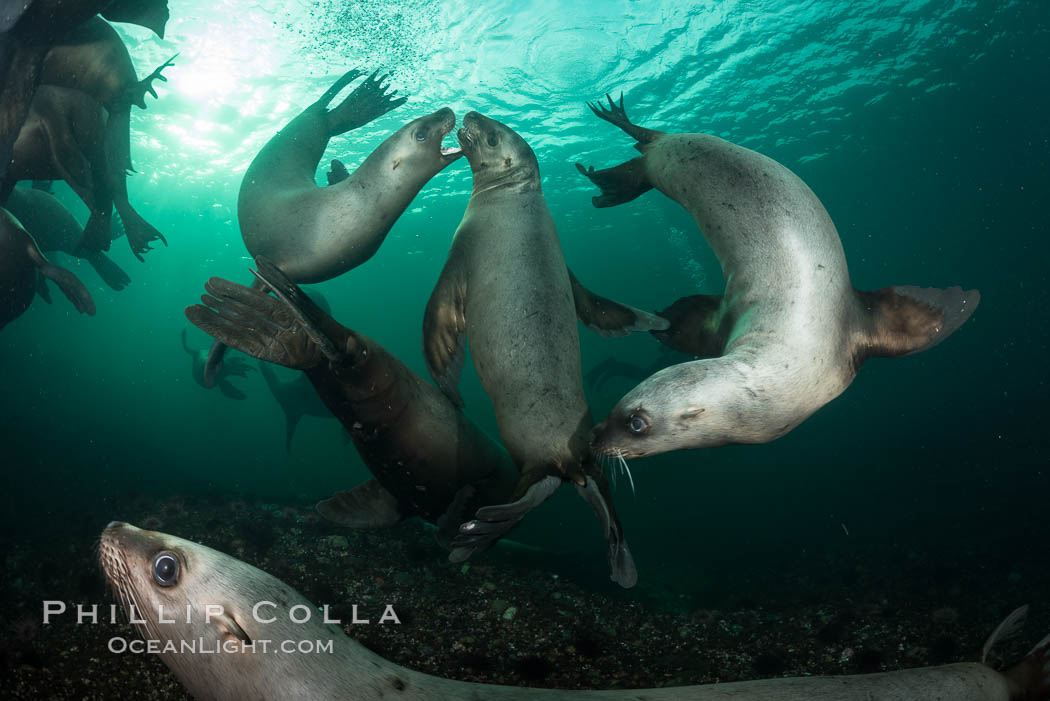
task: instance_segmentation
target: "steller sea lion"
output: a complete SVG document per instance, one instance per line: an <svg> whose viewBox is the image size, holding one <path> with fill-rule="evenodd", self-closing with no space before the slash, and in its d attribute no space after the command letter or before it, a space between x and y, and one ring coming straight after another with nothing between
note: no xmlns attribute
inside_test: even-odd
<svg viewBox="0 0 1050 701"><path fill-rule="evenodd" d="M834 224L816 195L790 169L760 154L706 134L669 134L640 127L628 121L621 96L618 106L609 96L609 108L590 106L594 113L634 137L643 156L607 170L577 169L602 189L594 204L602 208L629 201L654 187L683 206L694 218L722 265L727 287L723 295L697 295L681 299L661 313L672 321L671 329L654 334L674 349L704 358L660 370L629 392L594 430L591 443L596 453L624 458L737 443L764 443L784 435L846 389L866 358L903 356L931 348L952 334L976 310L980 297L978 291L897 286L871 292L857 291L850 282L844 251Z"/></svg>
<svg viewBox="0 0 1050 701"><path fill-rule="evenodd" d="M554 492L563 481L572 482L597 513L606 535L612 579L626 587L633 586L638 576L611 499L605 475L588 450L587 436L593 422L583 390L576 316L598 311L599 307L580 303L579 284L566 267L555 225L541 191L538 161L526 141L507 126L473 111L465 116L458 137L473 172L473 188L464 217L454 236L448 258L426 308L424 322L424 351L430 374L446 394L462 406L457 387L468 338L475 368L494 406L502 439L522 474L511 503L479 510L475 519L463 525L458 542L466 547L452 556L460 560L480 544L494 542ZM660 328L666 323L647 326L655 317L616 304L625 313L608 320L632 328Z"/></svg>
<svg viewBox="0 0 1050 701"><path fill-rule="evenodd" d="M982 662L959 663L870 674L784 678L675 687L597 691L524 688L450 680L421 673L389 662L346 635L338 625L326 622L320 608L274 576L211 548L166 534L114 521L105 527L98 545L99 560L109 585L143 638L155 645L160 657L190 694L200 701L247 699L330 699L424 701L891 701L1044 701L1050 697L1050 635L1042 640L1019 662L1002 673L983 663L993 645L1020 630L1028 607L1020 607L996 628L983 647ZM291 654L301 643L316 651L323 643L326 654Z"/></svg>
<svg viewBox="0 0 1050 701"><path fill-rule="evenodd" d="M323 402L347 430L362 459L375 478L348 492L341 492L318 505L318 511L331 521L353 527L389 526L415 514L439 526L442 541L451 540L464 516L485 505L504 502L513 490L518 474L508 456L432 385L424 381L376 342L337 323L264 257L256 257L258 280L280 298L215 277L207 281L203 304L186 308L186 316L191 322L220 341L261 360L303 371Z"/></svg>
<svg viewBox="0 0 1050 701"><path fill-rule="evenodd" d="M198 385L207 389L217 386L222 394L228 398L236 400L243 400L248 397L238 388L230 382L229 377L246 377L248 372L253 369L241 358L233 358L224 363L221 374L216 383L210 387L204 383L204 368L208 353L206 349L194 349L189 344L186 332L184 328L181 333L181 340L183 349L191 358L191 373L194 380Z"/></svg>
<svg viewBox="0 0 1050 701"><path fill-rule="evenodd" d="M124 289L131 281L126 272L103 252L91 252L79 246L83 236L83 229L72 214L51 193L35 188L15 188L7 201L7 208L19 220L45 253L56 250L77 258L86 260L109 287L118 291Z"/></svg>
<svg viewBox="0 0 1050 701"><path fill-rule="evenodd" d="M37 273L56 283L65 295L79 312L94 316L95 306L90 294L73 272L49 262L42 253L36 243L16 218L5 209L0 208L0 329L23 313L29 306L38 288Z"/></svg>
<svg viewBox="0 0 1050 701"><path fill-rule="evenodd" d="M93 17L59 39L49 50L43 61L41 83L74 89L89 95L107 109L103 142L106 159L106 172L109 200L103 204L107 207L115 207L120 215L132 252L141 261L155 239L167 245L163 235L140 215L129 202L126 179L128 173L133 171L130 153L130 112L132 104L145 109L145 93L158 97L152 85L153 80L167 81L162 74L163 69L172 65L173 57L140 82L126 47L113 27L99 17ZM103 242L101 234L90 237L88 247L99 250Z"/></svg>

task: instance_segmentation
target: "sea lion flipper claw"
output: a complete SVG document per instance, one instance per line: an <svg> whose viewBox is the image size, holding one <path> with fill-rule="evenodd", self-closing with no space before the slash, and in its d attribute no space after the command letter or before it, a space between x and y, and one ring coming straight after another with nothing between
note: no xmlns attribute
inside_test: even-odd
<svg viewBox="0 0 1050 701"><path fill-rule="evenodd" d="M624 336L637 331L662 331L668 329L670 325L669 321L661 317L597 295L583 286L570 269L569 275L578 319L594 332L606 337Z"/></svg>

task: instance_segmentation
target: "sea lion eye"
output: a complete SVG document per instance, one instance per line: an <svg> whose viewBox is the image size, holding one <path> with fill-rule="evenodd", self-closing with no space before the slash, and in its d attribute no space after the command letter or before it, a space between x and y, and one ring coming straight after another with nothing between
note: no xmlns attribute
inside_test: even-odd
<svg viewBox="0 0 1050 701"><path fill-rule="evenodd" d="M160 585L166 587L172 586L177 583L179 571L179 564L177 559L172 553L165 551L155 556L153 563L153 575L156 582Z"/></svg>
<svg viewBox="0 0 1050 701"><path fill-rule="evenodd" d="M415 134L415 139L420 142L426 141L427 137L427 132L424 130L418 130Z"/></svg>
<svg viewBox="0 0 1050 701"><path fill-rule="evenodd" d="M648 422L643 418L637 414L633 414L628 417L627 425L630 431L637 435L644 433L649 427Z"/></svg>
<svg viewBox="0 0 1050 701"><path fill-rule="evenodd" d="M494 147L498 145L499 141L499 136L494 132L490 132L487 137L487 143L490 147Z"/></svg>

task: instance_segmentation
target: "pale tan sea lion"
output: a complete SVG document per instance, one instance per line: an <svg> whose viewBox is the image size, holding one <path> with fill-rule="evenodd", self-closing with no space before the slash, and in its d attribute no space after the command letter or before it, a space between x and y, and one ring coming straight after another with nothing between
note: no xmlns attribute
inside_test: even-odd
<svg viewBox="0 0 1050 701"><path fill-rule="evenodd" d="M138 631L147 641L154 640L161 659L197 701L286 700L291 699L373 701L686 701L1044 701L1050 697L1050 635L1043 639L1017 664L1001 673L982 663L962 663L861 675L801 677L652 689L585 691L522 688L456 681L424 674L388 662L343 633L336 624L326 624L319 608L282 581L254 567L205 546L162 533L141 530L126 523L112 522L104 529L99 544L99 558L110 587L130 614L133 605ZM996 642L1018 631L1027 607L1020 608L999 625L985 644L982 660ZM331 652L295 654L298 645L332 644ZM182 650L182 644L208 650L228 650L203 654ZM172 623L160 623L161 606ZM222 606L207 617L207 605ZM313 613L305 623L296 623L305 613Z"/></svg>
<svg viewBox="0 0 1050 701"><path fill-rule="evenodd" d="M673 348L697 356L713 357L680 364L658 371L627 394L593 432L592 447L603 455L630 458L677 450L741 443L764 443L784 435L845 390L866 358L902 356L928 349L944 340L969 318L981 299L978 291L897 286L871 292L858 291L852 286L838 232L817 196L794 173L768 157L706 134L667 134L631 124L620 99L618 105L609 97L609 109L590 106L596 115L631 134L643 155L619 166L601 171L576 167L603 190L594 206L605 207L627 202L654 187L683 206L692 215L720 261L727 282L724 296L698 295L681 299L661 314L673 321L669 330L655 334Z"/></svg>

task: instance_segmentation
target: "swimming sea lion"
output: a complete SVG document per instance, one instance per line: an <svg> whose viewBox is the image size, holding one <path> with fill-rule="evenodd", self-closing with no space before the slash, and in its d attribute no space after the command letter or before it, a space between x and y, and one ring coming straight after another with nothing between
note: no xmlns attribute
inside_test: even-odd
<svg viewBox="0 0 1050 701"><path fill-rule="evenodd" d="M268 363L260 363L259 368L271 393L280 406L285 416L286 434L285 446L286 452L290 452L293 436L300 420L305 416L320 418L334 418L331 411L324 405L308 378L302 375L291 381L281 381Z"/></svg>
<svg viewBox="0 0 1050 701"><path fill-rule="evenodd" d="M555 225L541 191L538 161L526 141L507 126L473 111L465 116L458 138L473 172L473 189L462 222L455 233L448 258L426 308L424 320L424 348L427 365L438 386L459 405L463 405L457 387L468 338L476 370L495 407L501 438L522 473L511 504L482 508L457 539L467 549L452 556L459 560L478 545L495 541L553 493L563 481L571 481L600 517L607 540L612 579L626 587L633 586L638 576L611 499L605 475L588 450L587 435L593 423L583 390L572 280L564 260Z"/></svg>
<svg viewBox="0 0 1050 701"><path fill-rule="evenodd" d="M108 250L110 243L110 222L112 211L112 197L109 185L106 156L103 148L105 113L101 105L82 91L41 84L34 95L29 113L16 141L6 177L0 184L0 201L8 198L18 180L35 179L64 179L90 210L90 216L82 237L75 247L95 251Z"/></svg>
<svg viewBox="0 0 1050 701"><path fill-rule="evenodd" d="M197 701L245 699L329 699L425 701L640 701L919 701L941 699L956 701L1040 701L1050 698L1050 635L1043 639L1017 664L1001 673L982 663L960 663L872 674L787 678L638 690L585 691L523 688L456 681L420 673L387 661L348 636L335 624L327 624L319 608L280 579L211 548L159 532L145 531L125 523L110 522L99 540L99 559L109 585L142 636L156 645L160 658ZM1028 607L1022 607L996 628L984 647L984 657L996 642L1017 631ZM319 644L332 644L325 654L292 654L301 643L316 651Z"/></svg>
<svg viewBox="0 0 1050 701"><path fill-rule="evenodd" d="M455 124L455 115L448 107L409 122L385 140L350 176L341 162L334 161L327 188L315 184L317 166L331 138L365 125L407 101L383 85L386 78L373 73L334 109L326 108L344 88L364 73L354 68L343 75L317 101L304 110L262 148L244 175L238 197L238 218L244 243L252 256L267 256L294 282L311 283L331 279L367 261L376 252L400 214L432 177L461 156L459 149L443 149L441 142ZM221 366L223 345L214 343L208 363L208 378Z"/></svg>
<svg viewBox="0 0 1050 701"><path fill-rule="evenodd" d="M618 105L609 97L609 108L590 106L596 115L629 133L643 155L617 167L598 171L576 167L603 190L594 206L605 207L627 202L654 187L689 210L719 259L727 282L724 296L698 295L680 300L662 313L673 322L670 330L655 334L673 347L696 356L716 357L676 365L656 373L627 394L594 431L591 446L601 454L629 458L677 450L741 443L763 443L784 435L846 389L866 358L902 356L928 349L945 339L970 317L981 298L976 290L892 287L872 292L857 291L851 284L838 232L818 198L794 173L770 158L707 134L665 134L630 123L620 98Z"/></svg>
<svg viewBox="0 0 1050 701"><path fill-rule="evenodd" d="M7 208L23 225L44 252L59 251L74 257L86 260L109 287L118 291L124 289L131 281L127 273L104 253L89 251L79 246L83 236L83 229L72 214L51 193L35 188L15 188L7 202Z"/></svg>
<svg viewBox="0 0 1050 701"><path fill-rule="evenodd" d="M236 400L242 400L248 398L243 392L229 381L229 377L246 377L248 372L253 369L242 359L235 357L224 363L221 374L214 386L218 386L222 394L228 398ZM192 358L191 373L195 382L206 389L213 388L204 383L204 367L207 357L207 349L194 349L189 345L185 328L181 333L181 339L183 350Z"/></svg>
<svg viewBox="0 0 1050 701"><path fill-rule="evenodd" d="M40 83L75 89L89 95L108 110L103 142L106 156L108 187L110 199L105 206L115 206L121 217L132 252L141 262L143 253L150 250L150 241L159 240L167 246L164 236L135 210L129 202L126 179L129 171L133 171L130 153L130 111L133 104L145 109L145 93L158 97L151 83L155 80L167 81L161 71L173 63L171 58L140 82L126 47L112 26L99 17L93 17L60 38L44 57ZM92 237L90 247L95 248L100 242Z"/></svg>
<svg viewBox="0 0 1050 701"><path fill-rule="evenodd" d="M341 492L318 505L319 512L332 521L354 527L390 525L415 514L440 527L443 540L451 540L464 517L483 505L505 502L513 490L518 474L508 456L432 385L424 381L378 343L337 323L264 257L257 257L259 281L281 298L217 278L209 279L201 304L186 308L188 320L215 338L261 360L303 371L328 409L341 421L374 479L348 492Z"/></svg>
<svg viewBox="0 0 1050 701"><path fill-rule="evenodd" d="M94 316L95 306L90 294L73 272L49 262L31 237L16 218L5 209L0 208L0 329L23 313L29 306L36 292L38 273L56 283L79 312Z"/></svg>

